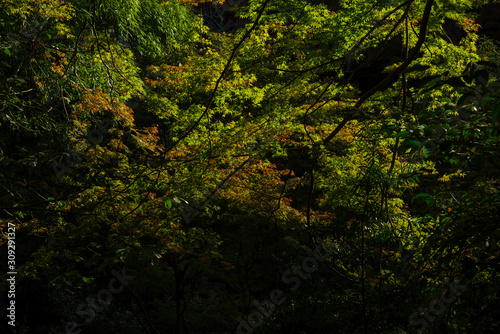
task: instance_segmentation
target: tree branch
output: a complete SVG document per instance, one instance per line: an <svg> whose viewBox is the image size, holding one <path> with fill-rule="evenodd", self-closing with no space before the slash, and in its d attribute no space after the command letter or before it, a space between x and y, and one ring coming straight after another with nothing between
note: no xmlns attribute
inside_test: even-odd
<svg viewBox="0 0 500 334"><path fill-rule="evenodd" d="M360 98L353 108L354 109L360 108L362 104L377 92L382 90L390 85L396 77L398 77L409 65L416 57L426 39L427 33L427 28L429 19L434 1L435 0L428 0L426 5L421 23L418 41L406 60L397 69L392 72L383 80L363 95ZM323 140L323 144L325 144L332 140L349 121L354 117L354 113L349 114L351 115L346 116L332 132Z"/></svg>

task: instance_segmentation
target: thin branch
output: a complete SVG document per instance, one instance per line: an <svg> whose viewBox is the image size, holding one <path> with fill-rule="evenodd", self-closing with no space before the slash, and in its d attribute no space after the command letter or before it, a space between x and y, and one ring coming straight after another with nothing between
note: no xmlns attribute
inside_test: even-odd
<svg viewBox="0 0 500 334"><path fill-rule="evenodd" d="M77 55L78 51L78 47L80 40L81 36L86 28L88 20L88 18L86 17L82 28L78 34L75 43L74 51L72 56L64 73L63 78L65 78L69 69L72 65L74 66L76 65L76 61L75 59Z"/></svg>
<svg viewBox="0 0 500 334"><path fill-rule="evenodd" d="M261 17L270 0L266 0L259 11L253 25L244 35L236 45L233 50L224 68L216 82L214 89L213 89L208 103L203 112L195 122L192 126L191 126L179 137L177 141L172 144L166 151L165 154L173 149L179 143L191 133L199 125L201 121L209 111L214 100L220 84L222 81L232 62L236 55L237 51L243 43L250 35L252 31L256 28Z"/></svg>
<svg viewBox="0 0 500 334"><path fill-rule="evenodd" d="M358 108L373 95L390 85L391 82L403 72L416 57L422 46L427 36L427 28L434 0L428 0L424 12L420 28L419 38L415 46L406 60L397 69L393 71L383 80L363 95L360 98L354 107L354 109ZM354 114L350 114L344 118L334 130L323 140L323 144L325 144L332 140L340 131L354 116Z"/></svg>

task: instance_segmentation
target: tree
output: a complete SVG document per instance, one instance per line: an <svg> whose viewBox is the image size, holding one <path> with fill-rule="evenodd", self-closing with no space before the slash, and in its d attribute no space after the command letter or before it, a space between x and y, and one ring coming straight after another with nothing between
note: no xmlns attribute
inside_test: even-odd
<svg viewBox="0 0 500 334"><path fill-rule="evenodd" d="M497 330L494 294L498 261L498 88L498 45L481 36L473 14L480 5L464 1L302 1L258 0L222 3L197 1L95 2L60 2L10 1L5 4L0 23L6 32L1 43L4 76L2 102L2 148L3 222L17 225L19 238L26 246L19 256L21 287L36 282L52 305L65 304L65 308L47 308L46 318L54 319L45 329L36 318L21 320L27 331L59 332L76 321L84 332L141 332L210 333L235 332L290 333L369 332ZM125 267L133 278L110 303L102 302L102 289L119 267ZM459 43L443 29L451 21L462 31ZM18 313L39 305L24 297ZM231 24L214 24L214 15L231 18Z"/></svg>

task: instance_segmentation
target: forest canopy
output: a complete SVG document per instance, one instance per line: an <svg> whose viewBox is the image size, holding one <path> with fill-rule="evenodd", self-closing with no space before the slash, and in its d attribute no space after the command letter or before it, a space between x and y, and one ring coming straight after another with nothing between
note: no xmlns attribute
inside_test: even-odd
<svg viewBox="0 0 500 334"><path fill-rule="evenodd" d="M440 0L140 0L4 0L0 7L0 206L2 282L2 327L15 333L297 333L500 333L498 298L500 259L500 33L500 4L496 1Z"/></svg>

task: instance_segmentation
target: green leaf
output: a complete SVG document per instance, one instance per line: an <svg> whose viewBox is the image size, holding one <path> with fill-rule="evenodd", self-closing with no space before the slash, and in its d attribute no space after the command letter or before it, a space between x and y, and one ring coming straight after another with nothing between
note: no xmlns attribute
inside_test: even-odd
<svg viewBox="0 0 500 334"><path fill-rule="evenodd" d="M423 147L422 152L424 156L424 158L429 158L427 157L431 156L430 150L425 147Z"/></svg>
<svg viewBox="0 0 500 334"><path fill-rule="evenodd" d="M480 104L483 104L487 102L495 100L495 99L491 97L487 97L483 99L480 101Z"/></svg>
<svg viewBox="0 0 500 334"><path fill-rule="evenodd" d="M492 111L492 119L493 123L495 123L497 119L500 114L500 104L498 104Z"/></svg>
<svg viewBox="0 0 500 334"><path fill-rule="evenodd" d="M426 65L417 64L412 66L411 66L405 69L403 72L404 73L416 72L416 71L420 72L428 69L432 66Z"/></svg>
<svg viewBox="0 0 500 334"><path fill-rule="evenodd" d="M418 198L423 197L429 197L430 195L426 193L421 193L415 196L411 199L413 201Z"/></svg>
<svg viewBox="0 0 500 334"><path fill-rule="evenodd" d="M424 78L419 81L418 81L412 86L417 87L422 87L428 84L434 84L437 82L439 82L440 86L442 84L440 81L441 75L436 75L432 76L429 76ZM431 86L434 87L435 85Z"/></svg>
<svg viewBox="0 0 500 334"><path fill-rule="evenodd" d="M168 210L172 207L172 203L170 199L167 199L165 202L165 206Z"/></svg>
<svg viewBox="0 0 500 334"><path fill-rule="evenodd" d="M397 135L396 133L396 138L398 138L406 135L410 132L406 131L403 131L399 132Z"/></svg>
<svg viewBox="0 0 500 334"><path fill-rule="evenodd" d="M92 279L87 277L82 276L82 278L83 282L84 282L88 284L92 282Z"/></svg>
<svg viewBox="0 0 500 334"><path fill-rule="evenodd" d="M418 141L414 140L410 140L405 143L408 146L414 146L419 148L421 143Z"/></svg>

